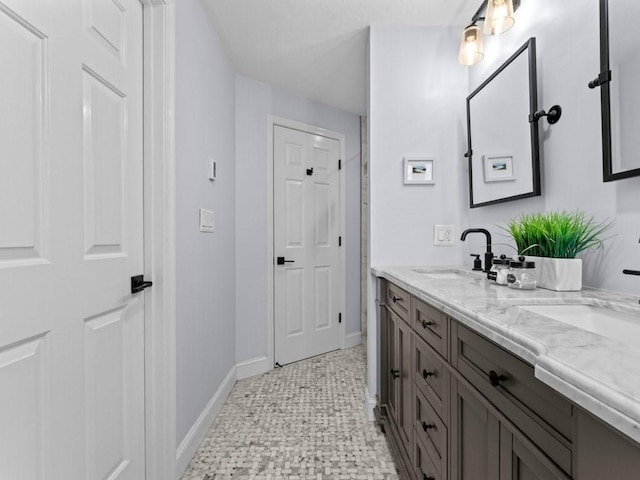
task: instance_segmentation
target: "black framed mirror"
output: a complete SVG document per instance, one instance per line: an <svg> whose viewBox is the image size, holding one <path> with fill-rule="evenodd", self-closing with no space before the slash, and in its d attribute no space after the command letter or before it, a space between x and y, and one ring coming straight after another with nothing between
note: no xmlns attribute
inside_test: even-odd
<svg viewBox="0 0 640 480"><path fill-rule="evenodd" d="M640 3L636 0L617 0L613 3L606 0L600 0L600 74L588 84L590 88L600 87L601 101L603 162L603 181L608 182L640 175L640 156L637 152L637 126L640 122L640 55L636 39L637 19L640 14Z"/></svg>
<svg viewBox="0 0 640 480"><path fill-rule="evenodd" d="M467 124L468 150L465 155L468 159L470 207L474 208L541 195L538 125L534 115L538 108L537 91L536 46L535 38L531 38L521 47L474 91L467 98Z"/></svg>

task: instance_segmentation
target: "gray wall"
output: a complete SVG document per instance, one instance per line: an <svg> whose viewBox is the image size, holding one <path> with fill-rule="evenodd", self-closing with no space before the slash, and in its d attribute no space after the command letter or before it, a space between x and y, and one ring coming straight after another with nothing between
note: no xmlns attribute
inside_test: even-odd
<svg viewBox="0 0 640 480"><path fill-rule="evenodd" d="M176 3L176 139L177 317L177 373L177 443L181 442L235 364L235 241L234 205L235 201L235 137L234 72L199 0L181 0ZM215 210L216 233L211 234L199 233L199 207ZM210 156L217 161L218 178L214 183L207 180L207 160Z"/></svg>
<svg viewBox="0 0 640 480"><path fill-rule="evenodd" d="M360 173L360 146L359 117L292 94L264 83L241 76L236 76L236 261L237 267L236 286L238 294L236 306L237 316L236 361L241 362L267 355L267 268L272 256L267 251L267 118L269 114L332 130L346 135L346 198L346 225L347 289L346 334L360 332L360 282L359 273L360 251L359 239L360 225L359 205Z"/></svg>
<svg viewBox="0 0 640 480"><path fill-rule="evenodd" d="M437 27L370 27L369 62L369 263L375 266L402 265L436 265L461 264L461 248L433 246L434 224L453 224L458 233L462 227L461 213L467 199L462 155L465 150L463 121L467 82L465 69L457 63L457 51L460 32L456 29ZM376 289L374 279L369 277L368 300L368 393L371 398L377 391L377 358ZM434 157L434 185L403 185L403 157L408 156L426 156Z"/></svg>

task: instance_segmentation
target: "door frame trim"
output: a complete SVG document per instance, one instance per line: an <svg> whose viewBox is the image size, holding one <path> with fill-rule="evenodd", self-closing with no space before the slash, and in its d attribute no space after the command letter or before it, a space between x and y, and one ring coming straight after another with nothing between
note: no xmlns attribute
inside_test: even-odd
<svg viewBox="0 0 640 480"><path fill-rule="evenodd" d="M280 126L330 138L339 142L339 157L342 161L343 167L339 172L339 199L340 203L339 214L339 233L342 237L342 245L339 258L339 286L340 296L338 300L339 308L342 313L342 322L339 326L339 336L338 345L340 349L345 349L346 325L346 298L345 294L346 280L346 245L348 241L345 234L346 230L346 206L345 181L346 135L341 133L273 115L267 115L267 246L266 258L267 264L267 322L268 360L270 369L275 365L275 327L274 270L274 230L273 226L274 216L274 173L274 157L273 153L274 143L274 126Z"/></svg>
<svg viewBox="0 0 640 480"><path fill-rule="evenodd" d="M143 8L144 130L144 249L145 277L153 281L154 287L145 293L145 449L146 479L174 480L176 475L176 354L175 309L176 287L175 248L175 150L174 146L175 78L175 0L139 0Z"/></svg>

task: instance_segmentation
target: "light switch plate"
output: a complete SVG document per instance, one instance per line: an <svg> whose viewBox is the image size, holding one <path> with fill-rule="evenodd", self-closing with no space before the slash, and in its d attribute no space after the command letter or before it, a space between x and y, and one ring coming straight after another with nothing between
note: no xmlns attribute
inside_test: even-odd
<svg viewBox="0 0 640 480"><path fill-rule="evenodd" d="M452 246L454 243L454 229L453 225L434 225L434 246Z"/></svg>
<svg viewBox="0 0 640 480"><path fill-rule="evenodd" d="M212 211L201 208L200 211L200 232L207 233L214 233L214 212Z"/></svg>

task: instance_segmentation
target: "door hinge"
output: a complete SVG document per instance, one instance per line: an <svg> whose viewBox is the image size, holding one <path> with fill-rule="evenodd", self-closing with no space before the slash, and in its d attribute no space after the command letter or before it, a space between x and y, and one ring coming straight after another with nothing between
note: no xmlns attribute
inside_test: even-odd
<svg viewBox="0 0 640 480"><path fill-rule="evenodd" d="M339 323L342 323L342 315L343 314L339 313L338 320Z"/></svg>
<svg viewBox="0 0 640 480"><path fill-rule="evenodd" d="M342 246L342 238L340 235L338 241L338 246Z"/></svg>
<svg viewBox="0 0 640 480"><path fill-rule="evenodd" d="M339 159L338 162L338 169L341 170L341 159Z"/></svg>

